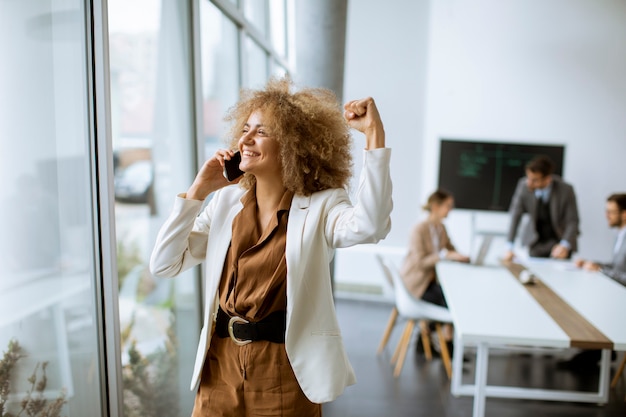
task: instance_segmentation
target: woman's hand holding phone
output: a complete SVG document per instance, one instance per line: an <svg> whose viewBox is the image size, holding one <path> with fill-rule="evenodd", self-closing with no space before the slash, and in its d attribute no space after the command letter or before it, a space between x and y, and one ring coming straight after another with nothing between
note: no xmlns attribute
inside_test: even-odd
<svg viewBox="0 0 626 417"><path fill-rule="evenodd" d="M211 193L225 186L238 182L237 178L231 181L226 178L226 166L233 157L240 152L235 151L220 149L209 159L204 163L195 178L186 195L188 199L204 200ZM238 169L239 162L235 165Z"/></svg>

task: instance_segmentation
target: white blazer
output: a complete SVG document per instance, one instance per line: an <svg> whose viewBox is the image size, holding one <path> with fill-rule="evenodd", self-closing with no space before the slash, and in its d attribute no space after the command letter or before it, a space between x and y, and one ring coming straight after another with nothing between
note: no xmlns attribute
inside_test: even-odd
<svg viewBox="0 0 626 417"><path fill-rule="evenodd" d="M344 348L335 312L329 266L335 248L346 247L362 243L375 243L387 236L391 226L390 215L392 208L392 186L389 171L390 149L382 148L364 152L364 165L356 195L356 204L352 204L345 189L329 189L306 196L297 195L293 198L288 219L286 243L287 281L287 320L285 340L286 352L300 386L311 402L320 403L331 401L341 394L346 386L355 384L356 378ZM218 290L225 258L232 236L232 220L242 208L240 198L246 192L240 186L230 186L217 191L205 209L200 213L202 202L177 196L171 215L159 231L150 262L150 271L157 277L174 277L184 270L205 261L206 288L204 318L191 384L191 391L197 388L214 327L219 301Z"/></svg>

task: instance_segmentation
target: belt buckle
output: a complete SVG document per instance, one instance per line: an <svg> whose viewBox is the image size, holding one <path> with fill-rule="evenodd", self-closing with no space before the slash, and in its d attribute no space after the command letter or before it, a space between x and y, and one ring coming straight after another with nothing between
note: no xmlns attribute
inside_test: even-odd
<svg viewBox="0 0 626 417"><path fill-rule="evenodd" d="M228 332L230 337L236 345L243 346L247 344L252 342L252 340L245 340L239 339L234 336L234 331L233 327L235 322L237 322L246 324L250 322L240 317L234 316L235 317L231 317L228 323Z"/></svg>

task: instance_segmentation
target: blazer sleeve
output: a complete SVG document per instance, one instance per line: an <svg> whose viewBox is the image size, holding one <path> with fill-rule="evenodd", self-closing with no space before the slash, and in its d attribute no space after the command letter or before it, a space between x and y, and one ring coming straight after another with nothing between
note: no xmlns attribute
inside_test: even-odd
<svg viewBox="0 0 626 417"><path fill-rule="evenodd" d="M444 225L442 229L442 236L441 238L444 244L442 245L449 251L456 251L456 249L451 240L447 232L447 230Z"/></svg>
<svg viewBox="0 0 626 417"><path fill-rule="evenodd" d="M526 189L525 179L521 178L518 182L512 198L509 210L510 221L509 228L507 236L507 241L514 242L522 215L526 211L523 203L523 199Z"/></svg>
<svg viewBox="0 0 626 417"><path fill-rule="evenodd" d="M421 222L413 227L410 236L409 244L407 253L404 259L400 274L406 287L416 299L421 298L429 283L436 278L435 264L440 260L438 254L434 248L430 232L429 226L427 222Z"/></svg>
<svg viewBox="0 0 626 417"><path fill-rule="evenodd" d="M605 266L601 268L601 272L607 276L622 284L622 285L626 285L626 271L622 270L609 266Z"/></svg>
<svg viewBox="0 0 626 417"><path fill-rule="evenodd" d="M419 269L424 270L432 269L440 259L438 252L432 247L432 239L430 235L430 231L426 223L422 223L414 228L410 242L412 249L408 252L416 255L415 264Z"/></svg>
<svg viewBox="0 0 626 417"><path fill-rule="evenodd" d="M617 253L613 257L612 263L608 264L601 264L601 272L624 285L626 285L626 241L624 241L621 246Z"/></svg>
<svg viewBox="0 0 626 417"><path fill-rule="evenodd" d="M564 204L563 215L561 222L563 226L563 232L561 239L565 240L569 243L571 248L576 249L577 245L576 244L579 233L579 217L576 196L573 188L570 184L561 183L564 189L563 204Z"/></svg>
<svg viewBox="0 0 626 417"><path fill-rule="evenodd" d="M390 215L393 207L392 198L392 186L389 167L391 152L389 148L376 149L364 151L364 163L353 205L344 189L338 191L338 197L328 209L325 232L331 246L337 248L350 246L365 243L376 243L386 237L391 227Z"/></svg>
<svg viewBox="0 0 626 417"><path fill-rule="evenodd" d="M212 212L216 203L219 198L215 197L211 200L205 210L199 215L203 201L186 199L182 193L176 197L172 212L159 231L150 259L150 271L154 276L166 278L173 277L190 268L200 263L205 259Z"/></svg>

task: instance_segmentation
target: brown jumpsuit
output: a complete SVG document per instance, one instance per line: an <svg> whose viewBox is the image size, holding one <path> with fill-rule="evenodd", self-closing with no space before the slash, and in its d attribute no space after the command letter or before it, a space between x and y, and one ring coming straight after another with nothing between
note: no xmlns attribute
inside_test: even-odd
<svg viewBox="0 0 626 417"><path fill-rule="evenodd" d="M267 341L255 341L244 346L238 346L229 338L220 338L214 332L205 361L192 417L219 416L277 416L320 417L322 408L308 400L300 388L286 354L284 343L274 343ZM229 316L239 316L251 322L259 321L276 311L285 311L287 302L286 289L286 260L285 256L287 221L293 193L286 191L269 225L263 230L257 226L257 204L254 187L242 197L243 208L233 221L231 246L228 251L220 284L220 306Z"/></svg>

